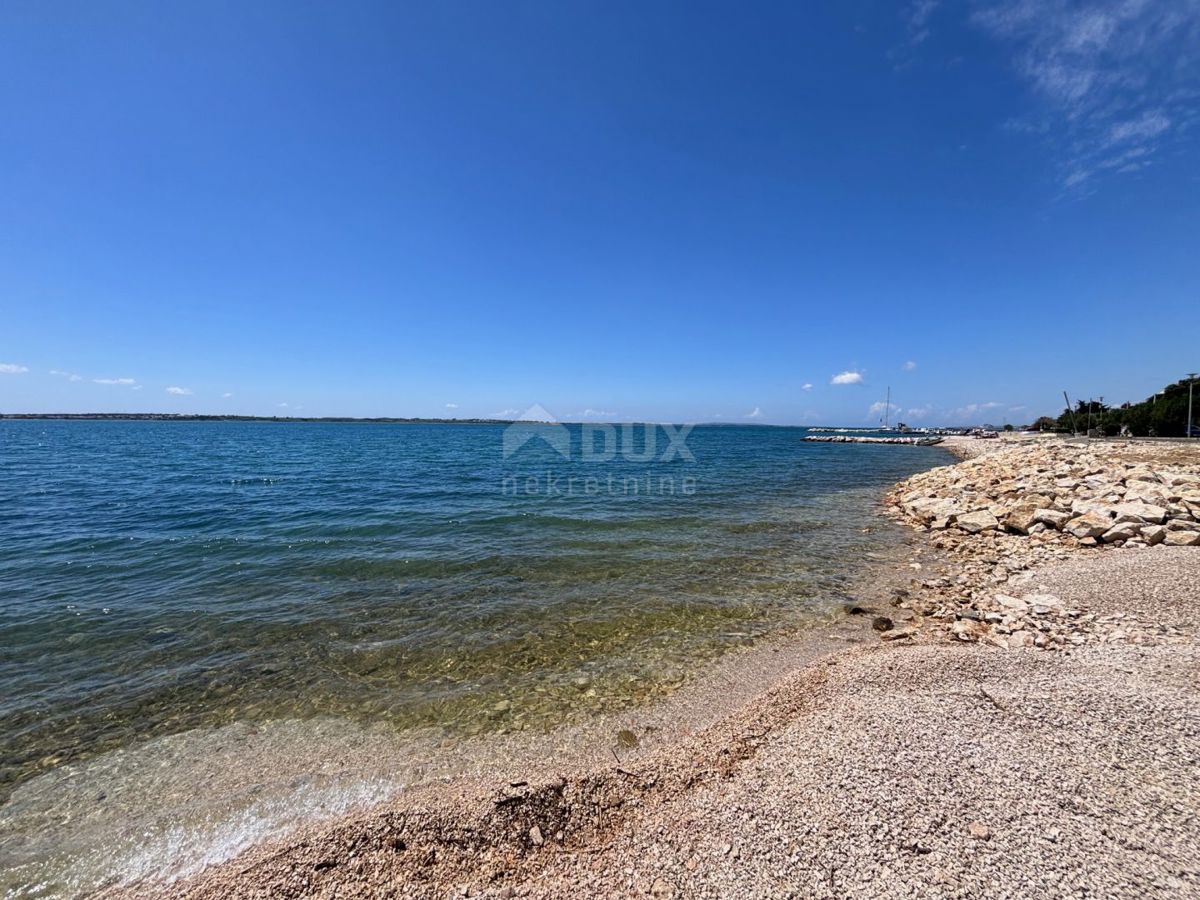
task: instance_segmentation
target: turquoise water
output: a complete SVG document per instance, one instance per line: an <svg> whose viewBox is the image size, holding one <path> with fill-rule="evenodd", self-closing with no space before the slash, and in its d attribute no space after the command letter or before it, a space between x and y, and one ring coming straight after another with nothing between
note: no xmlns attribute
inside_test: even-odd
<svg viewBox="0 0 1200 900"><path fill-rule="evenodd" d="M234 722L336 716L399 729L432 725L456 734L548 727L590 712L643 702L680 684L703 658L830 614L854 561L896 538L874 518L875 500L888 484L946 460L935 448L804 444L802 428L700 427L672 441L663 429L629 429L603 433L549 426L523 434L495 425L2 421L0 425L0 799L34 775L148 738Z"/></svg>

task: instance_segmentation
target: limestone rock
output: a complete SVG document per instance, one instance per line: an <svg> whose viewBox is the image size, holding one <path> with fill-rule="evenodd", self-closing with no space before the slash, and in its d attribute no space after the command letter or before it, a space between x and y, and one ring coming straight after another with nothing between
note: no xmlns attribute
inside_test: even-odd
<svg viewBox="0 0 1200 900"><path fill-rule="evenodd" d="M916 499L907 504L909 511L925 522L929 522L940 519L947 519L952 521L959 511L957 502L952 499L935 497L926 497Z"/></svg>
<svg viewBox="0 0 1200 900"><path fill-rule="evenodd" d="M1101 536L1102 543L1111 543L1129 540L1140 535L1140 525L1132 521L1125 521L1113 526Z"/></svg>
<svg viewBox="0 0 1200 900"><path fill-rule="evenodd" d="M1012 631L1008 636L1008 645L1009 649L1020 649L1034 646L1034 637L1029 631L1025 630Z"/></svg>
<svg viewBox="0 0 1200 900"><path fill-rule="evenodd" d="M959 529L971 534L975 534L987 530L995 530L1000 523L993 514L985 509L958 516L956 523Z"/></svg>
<svg viewBox="0 0 1200 900"><path fill-rule="evenodd" d="M1036 506L1023 504L1011 510L1003 520L1003 526L1005 530L1021 534L1028 534L1031 528L1038 523Z"/></svg>
<svg viewBox="0 0 1200 900"><path fill-rule="evenodd" d="M1112 515L1112 507L1105 503L1092 500L1075 500L1071 505L1071 512L1076 516L1081 516L1086 514L1093 513L1110 519Z"/></svg>
<svg viewBox="0 0 1200 900"><path fill-rule="evenodd" d="M1061 530L1071 518L1070 513L1054 509L1046 508L1038 508L1035 512L1035 521L1044 524L1057 530Z"/></svg>
<svg viewBox="0 0 1200 900"><path fill-rule="evenodd" d="M1167 510L1161 507L1138 501L1118 503L1114 508L1117 523L1127 522L1161 524L1166 520Z"/></svg>
<svg viewBox="0 0 1200 900"><path fill-rule="evenodd" d="M1017 613L1023 613L1027 611L1028 607L1028 603L1023 599L1001 594L997 594L994 598L997 604L1004 609Z"/></svg>
<svg viewBox="0 0 1200 900"><path fill-rule="evenodd" d="M1143 526L1140 530L1141 537L1148 545L1153 546L1163 542L1168 532L1165 527L1158 525L1151 525L1147 526Z"/></svg>
<svg viewBox="0 0 1200 900"><path fill-rule="evenodd" d="M951 633L961 641L976 641L988 634L990 630L985 624L975 619L964 618L956 621L951 628Z"/></svg>
<svg viewBox="0 0 1200 900"><path fill-rule="evenodd" d="M1111 527L1111 520L1108 516L1092 511L1078 516L1067 523L1064 530L1079 539L1095 538L1104 534Z"/></svg>

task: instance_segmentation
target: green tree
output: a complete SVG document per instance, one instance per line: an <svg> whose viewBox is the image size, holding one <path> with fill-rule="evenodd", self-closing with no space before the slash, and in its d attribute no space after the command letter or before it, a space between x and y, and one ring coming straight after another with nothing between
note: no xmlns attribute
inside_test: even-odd
<svg viewBox="0 0 1200 900"><path fill-rule="evenodd" d="M1105 407L1098 403L1091 403L1091 427L1103 429L1105 434L1117 434L1126 426L1134 436L1144 436L1152 432L1160 436L1184 436L1186 426L1189 382L1184 378L1139 403L1124 403L1118 408ZM1073 412L1075 427L1082 432L1087 426L1089 415L1089 401L1080 400ZM1072 411L1065 409L1056 422L1058 430L1072 431Z"/></svg>

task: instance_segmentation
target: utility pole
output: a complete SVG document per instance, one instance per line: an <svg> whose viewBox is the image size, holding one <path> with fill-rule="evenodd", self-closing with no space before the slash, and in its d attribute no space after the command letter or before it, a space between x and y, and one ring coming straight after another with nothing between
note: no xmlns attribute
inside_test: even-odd
<svg viewBox="0 0 1200 900"><path fill-rule="evenodd" d="M1185 431L1185 437L1193 437L1192 431L1193 415L1192 417L1193 407L1193 390L1197 373L1193 372L1188 374L1189 382L1189 399L1188 408L1187 427Z"/></svg>
<svg viewBox="0 0 1200 900"><path fill-rule="evenodd" d="M1070 416L1072 432L1073 436L1078 436L1077 424L1074 411L1070 402L1069 397L1065 390L1063 394L1066 405L1067 414Z"/></svg>

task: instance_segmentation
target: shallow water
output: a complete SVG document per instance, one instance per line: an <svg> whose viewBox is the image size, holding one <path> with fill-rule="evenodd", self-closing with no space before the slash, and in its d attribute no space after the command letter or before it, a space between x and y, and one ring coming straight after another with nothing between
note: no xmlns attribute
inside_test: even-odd
<svg viewBox="0 0 1200 900"><path fill-rule="evenodd" d="M805 626L832 613L855 561L895 540L874 518L878 496L887 485L947 459L938 448L802 444L803 429L700 426L682 438L653 427L589 431L577 426L437 425L3 421L0 435L0 798L36 776L150 740L241 723L336 719L395 733L421 726L456 735L539 729L656 698L684 681L700 661L769 633ZM21 836L9 829L0 839L10 845Z"/></svg>

